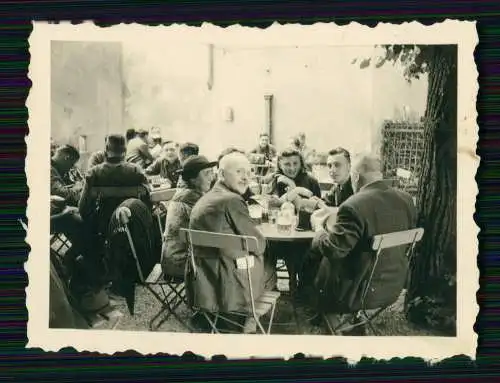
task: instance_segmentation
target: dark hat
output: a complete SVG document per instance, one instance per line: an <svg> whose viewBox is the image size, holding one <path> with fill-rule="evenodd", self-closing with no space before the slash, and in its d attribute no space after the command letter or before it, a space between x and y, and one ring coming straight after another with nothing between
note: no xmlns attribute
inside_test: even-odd
<svg viewBox="0 0 500 383"><path fill-rule="evenodd" d="M200 171L207 168L214 167L218 162L211 162L204 156L195 155L188 158L184 163L182 169L178 170L178 173L182 174L183 178L191 177L196 177Z"/></svg>
<svg viewBox="0 0 500 383"><path fill-rule="evenodd" d="M119 134L112 134L107 137L106 142L106 146L105 150L106 152L106 156L109 158L117 157L121 157L125 154L126 150L126 140L124 136Z"/></svg>

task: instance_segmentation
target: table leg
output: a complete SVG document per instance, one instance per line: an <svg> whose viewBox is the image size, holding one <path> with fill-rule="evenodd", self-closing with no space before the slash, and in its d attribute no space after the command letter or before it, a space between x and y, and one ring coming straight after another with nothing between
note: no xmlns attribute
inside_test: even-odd
<svg viewBox="0 0 500 383"><path fill-rule="evenodd" d="M297 270L298 270L296 262L294 258L295 257L288 257L285 261L289 276L289 283L290 295L293 300L294 300L297 289Z"/></svg>

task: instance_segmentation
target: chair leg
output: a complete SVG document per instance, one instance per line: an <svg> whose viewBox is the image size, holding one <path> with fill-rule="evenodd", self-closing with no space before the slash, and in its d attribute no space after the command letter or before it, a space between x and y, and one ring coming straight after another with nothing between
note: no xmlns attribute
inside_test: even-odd
<svg viewBox="0 0 500 383"><path fill-rule="evenodd" d="M203 314L205 318L209 323L212 329L211 333L217 333L218 335L219 331L217 329L216 324L218 319L218 315L216 313L215 321L212 321L210 317L204 311Z"/></svg>
<svg viewBox="0 0 500 383"><path fill-rule="evenodd" d="M323 319L329 331L330 331L331 335L336 335L335 331L332 327L330 322L325 314L323 314Z"/></svg>
<svg viewBox="0 0 500 383"><path fill-rule="evenodd" d="M153 292L157 299L159 299L162 304L162 308L160 310L150 322L150 329L153 331L159 328L163 323L169 319L171 315L183 326L192 332L192 328L182 320L176 312L177 308L183 303L187 303L184 292L186 291L184 285L176 286L167 284L170 291L167 292L162 283L160 286L163 292L164 298L160 298L156 292ZM162 316L160 315L164 315L158 323L154 327L152 323ZM167 312L165 315L165 310Z"/></svg>
<svg viewBox="0 0 500 383"><path fill-rule="evenodd" d="M275 312L276 305L275 302L272 306L271 312L270 314L270 318L268 326L267 334L270 335Z"/></svg>
<svg viewBox="0 0 500 383"><path fill-rule="evenodd" d="M263 334L267 334L266 330L265 330L260 321L260 318L255 315L254 313L253 317L257 324L259 328L262 333Z"/></svg>

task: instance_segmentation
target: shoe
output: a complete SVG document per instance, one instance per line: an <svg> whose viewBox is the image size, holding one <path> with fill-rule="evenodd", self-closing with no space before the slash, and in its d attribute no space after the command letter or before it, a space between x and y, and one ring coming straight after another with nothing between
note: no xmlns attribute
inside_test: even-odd
<svg viewBox="0 0 500 383"><path fill-rule="evenodd" d="M257 324L256 320L252 317L250 317L246 319L243 329L243 334L256 334L257 332Z"/></svg>
<svg viewBox="0 0 500 383"><path fill-rule="evenodd" d="M202 333L210 333L212 329L210 325L204 315L200 313L195 313L189 320L189 326L196 331Z"/></svg>

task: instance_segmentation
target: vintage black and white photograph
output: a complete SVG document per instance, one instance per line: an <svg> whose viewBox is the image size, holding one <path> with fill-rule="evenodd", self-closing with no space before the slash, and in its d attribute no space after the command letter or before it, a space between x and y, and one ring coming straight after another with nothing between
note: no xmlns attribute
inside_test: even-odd
<svg viewBox="0 0 500 383"><path fill-rule="evenodd" d="M184 35L179 26L158 28L122 25L114 29L91 26L92 34L78 33L82 25L43 25L44 31L59 31L31 54L43 51L46 73L38 94L46 97L29 113L32 119L42 109L41 120L30 125L30 135L40 128L39 140L29 142L39 152L27 178L42 178L44 206L31 213L28 232L36 225L34 217L45 213L41 247L31 247L42 267L29 267L48 299L30 302L46 314L44 331L75 330L84 338L106 335L121 350L127 334L154 339L166 334L204 335L203 342L218 343L217 335L235 334L252 340L294 338L300 352L301 337L327 344L342 339L372 339L375 348L391 338L394 346L403 339L457 339L474 340L475 302L477 234L473 219L475 190L475 106L476 77L460 79L459 71L476 74L473 58L475 27L465 23L464 32L470 42L460 48L456 33L446 42L435 27L435 40L368 38L370 27L358 32L351 40L314 32L299 37L300 26L285 39L270 30L220 29L213 27L188 27ZM460 150L470 152L466 165L460 165ZM73 346L70 332L62 332L66 345ZM461 64L460 49L467 55L467 64ZM460 289L461 277L470 281ZM285 36L286 26L276 28ZM32 67L32 75L43 76ZM470 92L460 98L459 90ZM160 346L153 351L170 351Z"/></svg>

